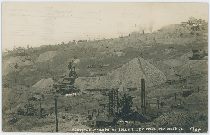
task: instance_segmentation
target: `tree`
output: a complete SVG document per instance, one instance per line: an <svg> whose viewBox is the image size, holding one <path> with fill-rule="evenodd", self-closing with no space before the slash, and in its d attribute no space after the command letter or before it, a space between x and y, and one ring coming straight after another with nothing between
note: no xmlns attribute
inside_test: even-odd
<svg viewBox="0 0 210 135"><path fill-rule="evenodd" d="M194 31L207 30L208 28L208 24L205 20L199 19L193 18L195 17L190 17L188 21L188 24L192 27L190 28Z"/></svg>

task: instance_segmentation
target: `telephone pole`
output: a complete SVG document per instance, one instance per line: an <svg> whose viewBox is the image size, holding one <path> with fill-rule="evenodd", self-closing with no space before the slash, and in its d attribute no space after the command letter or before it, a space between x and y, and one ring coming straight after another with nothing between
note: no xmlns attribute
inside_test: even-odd
<svg viewBox="0 0 210 135"><path fill-rule="evenodd" d="M56 132L58 132L58 119L57 112L58 114L57 109L57 102L58 96L56 95L54 96L55 104L55 116L56 128Z"/></svg>
<svg viewBox="0 0 210 135"><path fill-rule="evenodd" d="M146 112L146 106L145 93L145 80L143 79L141 79L141 106L143 114L147 113Z"/></svg>
<svg viewBox="0 0 210 135"><path fill-rule="evenodd" d="M40 118L42 118L42 111L41 102L41 98L39 99L40 105L39 104L40 110Z"/></svg>

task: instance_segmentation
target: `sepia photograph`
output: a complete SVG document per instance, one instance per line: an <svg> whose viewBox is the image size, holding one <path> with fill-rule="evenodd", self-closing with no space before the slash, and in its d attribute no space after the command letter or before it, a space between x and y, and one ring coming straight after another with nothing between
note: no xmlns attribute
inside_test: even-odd
<svg viewBox="0 0 210 135"><path fill-rule="evenodd" d="M2 2L1 8L2 12L2 100L2 132L25 132L93 133L208 133L208 40L209 2L200 2L189 3L174 2L170 3L158 2L147 3L143 2Z"/></svg>

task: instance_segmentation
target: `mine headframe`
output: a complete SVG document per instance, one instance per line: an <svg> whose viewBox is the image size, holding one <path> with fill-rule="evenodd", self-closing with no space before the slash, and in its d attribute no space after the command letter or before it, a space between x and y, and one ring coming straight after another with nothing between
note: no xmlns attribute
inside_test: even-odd
<svg viewBox="0 0 210 135"><path fill-rule="evenodd" d="M118 93L118 89L111 89L108 94L109 100L108 107L108 111L110 116L115 116L119 111L119 102Z"/></svg>
<svg viewBox="0 0 210 135"><path fill-rule="evenodd" d="M70 72L69 73L69 77L72 78L76 79L78 77L75 69L75 66L73 66L73 61L72 61L70 62L69 63L68 68Z"/></svg>
<svg viewBox="0 0 210 135"><path fill-rule="evenodd" d="M75 67L73 65L73 61L72 61L70 62L69 63L68 68L69 70L69 74L62 78L60 82L54 85L54 87L58 93L61 93L63 95L72 93L79 92L79 91L74 85L75 81L77 77L77 72L76 74Z"/></svg>

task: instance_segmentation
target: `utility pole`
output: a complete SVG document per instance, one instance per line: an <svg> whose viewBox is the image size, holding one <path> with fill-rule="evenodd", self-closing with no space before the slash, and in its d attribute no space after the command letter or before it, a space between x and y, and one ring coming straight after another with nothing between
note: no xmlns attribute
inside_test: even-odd
<svg viewBox="0 0 210 135"><path fill-rule="evenodd" d="M41 102L41 98L39 99L40 103L40 118L42 118L42 111Z"/></svg>
<svg viewBox="0 0 210 135"><path fill-rule="evenodd" d="M157 106L159 110L159 106L160 102L159 104L159 99L157 99Z"/></svg>
<svg viewBox="0 0 210 135"><path fill-rule="evenodd" d="M145 95L145 80L143 79L141 79L141 106L143 114L147 113L146 112L146 108Z"/></svg>
<svg viewBox="0 0 210 135"><path fill-rule="evenodd" d="M58 132L58 119L57 112L58 114L57 109L57 102L58 96L56 95L54 96L55 104L55 114L56 118L55 116L56 128L56 132Z"/></svg>
<svg viewBox="0 0 210 135"><path fill-rule="evenodd" d="M93 109L92 111L92 115L91 115L93 119L94 113Z"/></svg>
<svg viewBox="0 0 210 135"><path fill-rule="evenodd" d="M98 109L97 115L98 117L100 113L100 109Z"/></svg>

